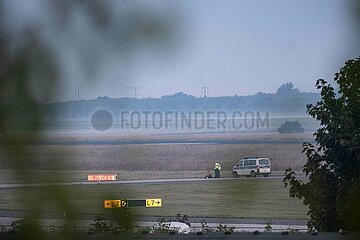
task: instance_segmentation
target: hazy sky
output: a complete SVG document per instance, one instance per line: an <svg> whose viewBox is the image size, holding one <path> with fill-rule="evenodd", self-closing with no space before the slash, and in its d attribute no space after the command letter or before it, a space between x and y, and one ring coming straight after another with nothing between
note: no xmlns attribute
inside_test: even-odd
<svg viewBox="0 0 360 240"><path fill-rule="evenodd" d="M302 91L315 91L314 85L317 78L333 79L333 75L343 64L345 60L359 56L359 49L355 47L356 40L351 9L351 1L327 0L250 0L246 1L230 0L183 0L179 1L138 1L146 5L160 15L171 10L174 14L176 25L172 28L175 32L172 44L168 47L140 47L124 56L113 55L110 51L100 64L92 84L85 80L85 75L79 73L76 67L72 66L64 76L64 90L57 99L72 99L77 87L82 88L82 97L108 96L112 97L131 96L130 86L144 86L137 94L141 97L156 97L181 91L200 97L202 84L207 84L210 96L231 95L246 95L258 92L275 92L280 85L286 82L291 82ZM31 7L25 5L21 11L40 11L35 7ZM74 62L71 54L65 55L67 62ZM33 2L39 4L39 0Z"/></svg>
<svg viewBox="0 0 360 240"><path fill-rule="evenodd" d="M136 85L145 86L140 92L140 96L157 96L165 94L170 94L180 91L195 95L201 95L201 85L206 84L209 88L209 94L213 96L240 94L252 94L260 91L265 92L274 92L283 83L291 81L302 91L315 91L314 84L318 78L333 79L333 73L339 69L346 59L355 57L359 55L354 46L350 11L346 1L330 0L315 1L311 0L291 1L286 0L228 1L181 1L180 15L182 23L180 31L181 36L178 42L178 49L165 56L156 54L156 50L141 52L135 55L131 75L131 81ZM113 89L105 88L98 93L116 95Z"/></svg>

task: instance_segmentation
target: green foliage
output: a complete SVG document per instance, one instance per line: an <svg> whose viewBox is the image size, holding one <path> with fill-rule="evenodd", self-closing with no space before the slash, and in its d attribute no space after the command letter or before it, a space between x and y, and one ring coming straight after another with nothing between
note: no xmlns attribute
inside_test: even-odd
<svg viewBox="0 0 360 240"><path fill-rule="evenodd" d="M267 232L271 232L273 230L271 224L273 223L270 221L266 223L265 227L265 231Z"/></svg>
<svg viewBox="0 0 360 240"><path fill-rule="evenodd" d="M177 213L177 215L175 219L169 221L176 221L184 223L190 226L190 222L188 217L189 216L185 214L185 215L180 214L182 213Z"/></svg>
<svg viewBox="0 0 360 240"><path fill-rule="evenodd" d="M11 228L9 231L10 234L16 234L20 238L25 240L27 239L31 239L32 237L36 239L42 239L42 236L40 228L38 224L34 219L28 218L23 218L25 219L20 219L12 222L11 224Z"/></svg>
<svg viewBox="0 0 360 240"><path fill-rule="evenodd" d="M11 224L11 226L10 233L25 232L27 232L31 230L33 225L31 220L29 219L18 219L20 220L13 221Z"/></svg>
<svg viewBox="0 0 360 240"><path fill-rule="evenodd" d="M116 219L112 220L114 221L109 220L104 217L100 216L96 216L94 221L95 222L90 224L90 228L87 230L88 234L99 233L110 233L117 234L123 232L131 232L133 227L130 223L131 223L128 219L124 219L127 221L116 221Z"/></svg>
<svg viewBox="0 0 360 240"><path fill-rule="evenodd" d="M142 49L146 44L155 43L161 51L167 49L166 44L171 42L175 21L168 21L169 16L165 14L157 14L152 11L147 11L144 4L131 4L131 7L125 7L121 13L113 14L114 3L102 1L93 1L88 4L83 1L47 1L40 3L34 3L32 8L24 8L24 14L27 18L19 18L12 14L0 14L0 139L1 143L0 150L9 154L8 161L12 169L18 170L15 175L20 176L24 182L32 181L33 175L26 172L50 156L39 157L36 152L35 147L29 144L43 140L40 132L45 125L43 109L54 113L58 109L44 109L42 102L53 101L55 96L65 90L65 84L61 81L64 73L68 72L67 62L69 56L62 54L65 48L72 52L72 57L79 60L79 64L72 65L72 70L85 75L89 80L95 75L98 63L109 56L125 60L124 65L128 66L126 56L122 50L127 49L131 52L140 47ZM24 195L18 199L27 199L20 205L28 210L34 221L40 217L38 213L43 211L43 204L38 203L43 200L43 196L52 203L52 208L72 214L76 211L70 201L66 189L56 186L38 188L37 197L29 201ZM12 227L13 232L35 231L41 232L39 225L27 220L18 220ZM73 31L74 16L80 13L87 26L85 32ZM0 1L0 13L15 12L19 6ZM131 225L128 217L124 214L118 224L124 223L123 228L127 229ZM91 39L99 35L105 44L100 41L79 41L79 36ZM61 156L51 156L52 160L60 161L67 165L73 165ZM41 17L33 14L40 5L46 14ZM46 182L61 181L58 176L50 176ZM29 234L29 239L41 239L33 234ZM15 17L19 27L14 28L13 24ZM16 193L23 193L25 189L17 189ZM98 231L101 225L94 225ZM77 219L71 218L65 221L72 221ZM60 32L63 38L58 38ZM70 45L66 41L74 43ZM148 47L154 48L153 44ZM176 19L171 15L172 20Z"/></svg>
<svg viewBox="0 0 360 240"><path fill-rule="evenodd" d="M189 227L190 225L190 223L187 215L183 215L181 214L179 212L175 218L166 219L164 218L159 218L157 224L154 225L150 227L143 227L139 228L138 232L142 234L155 233L171 233L169 232L175 233L179 233L180 228L171 226L171 222L179 222L187 224Z"/></svg>
<svg viewBox="0 0 360 240"><path fill-rule="evenodd" d="M282 134L293 133L302 133L304 132L304 128L302 128L300 123L297 121L286 121L285 123L281 125L278 129L278 132Z"/></svg>
<svg viewBox="0 0 360 240"><path fill-rule="evenodd" d="M226 225L222 224L220 224L216 227L211 227L207 224L206 220L202 219L201 222L201 231L204 232L219 232L230 233L234 232L235 227L230 227Z"/></svg>
<svg viewBox="0 0 360 240"><path fill-rule="evenodd" d="M151 228L150 233L169 233L175 231L173 232L178 232L179 230L179 228L170 226L170 222L165 222L165 218L160 218L159 220L158 218L158 223Z"/></svg>
<svg viewBox="0 0 360 240"><path fill-rule="evenodd" d="M166 221L165 218L159 218L157 224L154 225L150 227L140 227L138 231L138 232L142 234L155 233L168 233L172 232L177 233L179 232L179 228L177 227L171 227L170 221Z"/></svg>
<svg viewBox="0 0 360 240"><path fill-rule="evenodd" d="M76 228L77 227L70 226L66 224L64 224L59 226L51 225L50 225L47 231L47 232L58 233L72 233L78 231Z"/></svg>
<svg viewBox="0 0 360 240"><path fill-rule="evenodd" d="M152 232L152 227L145 226L147 227L139 227L138 232L138 233L143 234L148 234Z"/></svg>
<svg viewBox="0 0 360 240"><path fill-rule="evenodd" d="M201 222L201 226L202 232L213 232L214 230L213 228L209 227L206 221L207 220L202 219Z"/></svg>
<svg viewBox="0 0 360 240"><path fill-rule="evenodd" d="M228 227L228 226L223 224L219 224L217 228L216 229L217 232L232 232L230 233L234 232L235 227Z"/></svg>
<svg viewBox="0 0 360 240"><path fill-rule="evenodd" d="M357 58L352 60L348 60L340 70L340 72L335 74L335 82L338 86L337 93L332 86L322 79L318 80L316 84L317 88L321 90L321 100L315 105L308 105L308 113L321 122L321 128L314 134L317 145L315 146L305 142L303 150L308 159L303 168L304 173L309 176L309 180L305 182L296 179L294 172L288 168L284 179L285 187L290 185L290 196L303 199L304 203L309 206L309 214L311 219L308 225L309 229L315 229L321 231L336 231L341 228L347 230L360 230L360 224L360 176L359 172L360 166L360 126L359 122L360 116L360 59Z"/></svg>
<svg viewBox="0 0 360 240"><path fill-rule="evenodd" d="M106 217L96 216L94 221L95 222L90 224L90 229L89 227L88 233L110 233L116 231L116 229L113 223L105 218Z"/></svg>

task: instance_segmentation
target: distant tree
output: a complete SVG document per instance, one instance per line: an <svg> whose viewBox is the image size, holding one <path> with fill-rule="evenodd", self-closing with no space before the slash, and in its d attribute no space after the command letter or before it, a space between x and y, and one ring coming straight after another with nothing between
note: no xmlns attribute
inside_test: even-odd
<svg viewBox="0 0 360 240"><path fill-rule="evenodd" d="M302 128L300 123L297 121L286 121L285 123L281 125L278 129L278 132L282 134L293 133L302 133L304 132L304 128Z"/></svg>
<svg viewBox="0 0 360 240"><path fill-rule="evenodd" d="M285 187L290 185L290 196L303 199L304 204L309 206L309 214L311 219L309 222L309 228L314 228L320 231L336 231L340 229L347 230L360 230L360 137L360 59L358 58L352 60L348 60L340 70L340 72L335 74L335 82L338 86L338 90L336 93L333 87L324 80L321 79L316 82L317 89L321 89L321 100L315 105L307 105L308 113L313 117L320 121L322 127L314 134L317 145L317 147L305 142L303 152L306 153L308 159L303 168L304 173L310 178L304 182L295 178L295 173L288 168L284 179Z"/></svg>
<svg viewBox="0 0 360 240"><path fill-rule="evenodd" d="M277 94L287 94L300 93L300 91L296 88L294 88L294 86L292 82L287 82L289 83L286 83L280 86L277 91Z"/></svg>
<svg viewBox="0 0 360 240"><path fill-rule="evenodd" d="M161 97L162 99L177 98L194 98L194 96L186 94L182 92L178 92L172 95L165 95Z"/></svg>
<svg viewBox="0 0 360 240"><path fill-rule="evenodd" d="M104 97L100 96L95 99L100 100L110 100L112 99L107 96L102 96Z"/></svg>
<svg viewBox="0 0 360 240"><path fill-rule="evenodd" d="M159 98L145 98L139 99L123 97L121 98L111 98L106 96L102 96L95 99L91 99L78 101L74 101L47 103L41 104L41 112L43 118L65 118L90 117L93 112L100 108L106 108L115 112L112 113L127 110L152 110L156 111L171 110L180 110L189 111L202 110L206 109L211 110L227 110L232 111L236 109L240 111L245 111L249 110L256 111L269 111L280 114L301 115L306 113L306 103L316 103L320 98L320 93L305 93L299 92L295 94L298 90L294 90L293 85L290 83L279 89L284 88L288 90L278 90L283 94L275 94L259 92L253 95L241 96L237 95L233 96L228 96L210 97L206 98L206 105L204 107L205 99L201 97L197 97L181 92L176 93L172 95L165 95Z"/></svg>

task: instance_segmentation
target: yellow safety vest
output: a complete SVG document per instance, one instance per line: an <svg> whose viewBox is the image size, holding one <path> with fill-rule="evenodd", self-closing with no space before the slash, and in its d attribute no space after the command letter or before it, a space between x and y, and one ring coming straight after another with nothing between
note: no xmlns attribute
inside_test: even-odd
<svg viewBox="0 0 360 240"><path fill-rule="evenodd" d="M217 170L221 170L221 165L219 163L215 163L215 169Z"/></svg>

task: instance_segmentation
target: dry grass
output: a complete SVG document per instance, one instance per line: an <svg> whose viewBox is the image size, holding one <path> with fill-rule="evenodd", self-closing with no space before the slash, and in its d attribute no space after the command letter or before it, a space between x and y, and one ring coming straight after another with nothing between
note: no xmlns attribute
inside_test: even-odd
<svg viewBox="0 0 360 240"><path fill-rule="evenodd" d="M229 171L239 159L244 157L257 156L270 157L274 171L282 171L289 167L299 171L306 162L306 158L302 151L302 143L287 143L277 144L226 144L222 145L210 144L158 144L98 145L87 144L83 145L34 145L31 149L31 155L22 156L23 161L29 160L33 164L29 169L44 170L65 170L113 171L117 172L126 170L137 171L203 171L212 170L214 161L219 161L225 170ZM306 141L311 140L311 133L282 135L273 133L255 134L193 134L121 136L115 133L110 133L103 135L90 135L84 134L77 136L64 135L46 138L49 140L73 141L102 140L151 140L155 141L174 140L205 140L254 141L258 140L281 141L297 140ZM14 165L12 161L17 158L16 153L10 154L0 150L0 169L12 169Z"/></svg>
<svg viewBox="0 0 360 240"><path fill-rule="evenodd" d="M283 170L288 167L298 170L305 164L306 158L302 151L302 144L242 144L215 145L181 144L167 144L165 145L75 145L71 146L61 145L38 145L33 148L33 153L37 158L32 169L45 170L106 170L115 171L126 170L143 171L148 170L171 171L201 171L212 170L215 159L222 164L223 170L230 170L239 159L251 156L262 156L271 158L273 170ZM11 163L7 160L11 157L3 153L0 157L2 170L11 168Z"/></svg>
<svg viewBox="0 0 360 240"><path fill-rule="evenodd" d="M43 140L60 141L89 141L93 140L110 141L114 140L129 141L163 141L178 140L182 141L189 140L195 140L199 141L204 140L219 140L230 141L253 140L290 140L313 141L313 133L309 132L292 134L280 134L276 132L267 132L245 133L195 133L161 134L125 134L117 132L109 132L104 134L102 133L80 133L76 134L68 133L53 135L45 135Z"/></svg>

